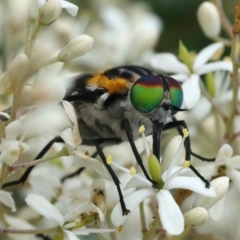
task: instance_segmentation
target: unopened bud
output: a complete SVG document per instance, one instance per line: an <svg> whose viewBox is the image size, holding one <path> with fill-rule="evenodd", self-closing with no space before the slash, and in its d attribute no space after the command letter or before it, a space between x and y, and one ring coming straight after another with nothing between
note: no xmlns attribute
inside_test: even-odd
<svg viewBox="0 0 240 240"><path fill-rule="evenodd" d="M212 187L213 187L216 193L216 197L212 198L199 195L194 202L193 206L195 207L200 206L205 207L203 208L209 209L219 201L226 193L228 189L229 185L229 178L225 176L214 179L210 182L211 186Z"/></svg>
<svg viewBox="0 0 240 240"><path fill-rule="evenodd" d="M217 8L213 3L206 1L199 6L197 13L197 18L200 26L203 32L207 37L212 38L217 36L220 34L221 26L220 16Z"/></svg>
<svg viewBox="0 0 240 240"><path fill-rule="evenodd" d="M195 207L197 208L194 208L185 213L184 212L185 226L201 225L204 224L207 220L209 215L207 210L205 208L199 207Z"/></svg>
<svg viewBox="0 0 240 240"><path fill-rule="evenodd" d="M92 37L91 37L87 35L83 34L73 39L64 46L58 56L60 62L61 61L69 61L80 56L85 54L86 53L92 48L93 44L94 41Z"/></svg>
<svg viewBox="0 0 240 240"><path fill-rule="evenodd" d="M11 81L15 83L21 81L26 75L29 69L29 60L26 54L21 54L15 57L15 58L10 65L8 73L9 73L9 77Z"/></svg>
<svg viewBox="0 0 240 240"><path fill-rule="evenodd" d="M62 8L61 4L59 0L50 0L46 2L39 10L40 15L39 16L39 22L44 25L49 25L53 23L53 22L57 20L61 13L62 9Z"/></svg>

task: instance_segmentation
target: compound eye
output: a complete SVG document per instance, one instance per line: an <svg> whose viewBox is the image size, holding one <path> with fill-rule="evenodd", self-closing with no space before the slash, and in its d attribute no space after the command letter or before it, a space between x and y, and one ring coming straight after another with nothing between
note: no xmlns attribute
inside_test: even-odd
<svg viewBox="0 0 240 240"><path fill-rule="evenodd" d="M134 108L141 112L146 113L148 113L154 110L162 101L164 97L164 92L163 83L162 79L158 76L154 75L147 75L138 79L133 85L130 91L130 100Z"/></svg>
<svg viewBox="0 0 240 240"><path fill-rule="evenodd" d="M170 91L170 100L172 105L178 108L180 108L182 104L183 100L183 91L181 86L179 82L176 80L170 77L166 77L166 79L168 83ZM171 114L173 115L177 113L177 110L172 110Z"/></svg>

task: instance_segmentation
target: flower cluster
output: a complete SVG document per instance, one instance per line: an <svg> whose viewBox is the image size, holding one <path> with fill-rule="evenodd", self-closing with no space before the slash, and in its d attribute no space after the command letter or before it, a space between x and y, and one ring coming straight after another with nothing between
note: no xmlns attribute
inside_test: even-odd
<svg viewBox="0 0 240 240"><path fill-rule="evenodd" d="M201 3L195 15L203 34L213 42L198 52L191 51L179 38L178 56L172 53L154 51L163 27L162 20L150 11L147 5L136 1L98 1L94 2L55 0L9 0L0 2L0 141L0 235L10 239L37 239L46 237L52 239L76 240L84 234L86 239L103 239L174 239L178 237L189 239L202 239L223 237L231 240L240 239L238 228L240 222L238 201L240 193L240 130L239 57L238 44L240 5L236 9L236 18L232 28L219 1L215 4L209 1ZM153 153L153 136L145 136L144 125L139 128L139 138L135 143L146 171L136 163L132 148L127 141L114 146L104 146L102 150L97 152L95 147L84 145L83 130L79 124L78 114L72 104L64 99L72 85L71 78L83 72L99 70L114 66L130 64L144 66L160 74L169 75L180 82L183 90L183 104L176 118L184 120L187 124L188 129L178 129L178 134L173 132L161 135L161 151L160 161ZM106 155L106 161L101 161L102 155ZM20 185L8 188L13 183ZM220 36L225 30L225 37ZM90 8L87 12L85 4ZM187 155L193 156L192 161Z"/></svg>

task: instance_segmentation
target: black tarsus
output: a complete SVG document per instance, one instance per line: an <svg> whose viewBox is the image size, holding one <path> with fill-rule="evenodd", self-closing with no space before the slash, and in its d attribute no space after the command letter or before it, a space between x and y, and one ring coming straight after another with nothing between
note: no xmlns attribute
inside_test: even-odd
<svg viewBox="0 0 240 240"><path fill-rule="evenodd" d="M126 208L126 207L122 193L120 186L120 182L118 178L113 170L109 164L107 164L106 158L100 146L102 142L106 142L104 140L100 139L95 141L95 145L99 155L102 160L103 164L105 165L111 176L117 188L118 194L119 194L119 198L122 210L122 214L125 215L126 215L131 211Z"/></svg>
<svg viewBox="0 0 240 240"><path fill-rule="evenodd" d="M75 176L79 175L85 168L86 167L83 167L79 168L74 172L67 175L61 178L61 183L62 183L66 180Z"/></svg>
<svg viewBox="0 0 240 240"><path fill-rule="evenodd" d="M150 178L149 175L144 166L143 163L142 159L137 149L132 135L132 131L130 127L129 123L126 118L122 123L125 130L130 144L135 157L145 176L153 185L154 188L157 188L157 183Z"/></svg>
<svg viewBox="0 0 240 240"><path fill-rule="evenodd" d="M194 153L191 149L190 147L190 151L191 155L199 159L200 160L208 162L214 162L215 160L215 158L209 158L203 157L198 154ZM181 126L177 126L176 128L178 132L181 136L183 136ZM172 116L172 119L175 123L175 121L179 121L175 118L177 117Z"/></svg>
<svg viewBox="0 0 240 240"><path fill-rule="evenodd" d="M163 127L163 131L169 130L173 128L175 128L179 131L180 135L182 135L182 131L181 127L185 128L188 130L187 124L182 120L177 120L175 119L174 121L166 123ZM192 153L191 148L190 138L188 135L185 139L186 159L186 161L188 161L190 162ZM205 184L205 187L208 188L211 186L208 180L205 179L190 163L189 167ZM196 156L196 154L193 155ZM198 154L197 156L199 156Z"/></svg>

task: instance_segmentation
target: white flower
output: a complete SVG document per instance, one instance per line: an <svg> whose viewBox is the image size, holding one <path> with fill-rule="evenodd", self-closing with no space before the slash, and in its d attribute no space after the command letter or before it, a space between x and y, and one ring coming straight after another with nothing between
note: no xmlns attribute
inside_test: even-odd
<svg viewBox="0 0 240 240"><path fill-rule="evenodd" d="M50 220L55 221L57 225L61 227L65 237L64 239L75 240L77 235L82 233L84 234L87 232L114 232L116 229L95 229L77 228L73 231L67 229L73 229L75 225L76 227L76 222L83 213L87 214L93 212L97 212L100 222L104 221L104 216L99 208L93 204L89 202L83 202L72 207L68 213L63 216L57 208L53 205L44 197L40 195L34 194L28 194L26 198L26 202L33 210L37 212L41 215ZM76 231L76 234L73 232Z"/></svg>
<svg viewBox="0 0 240 240"><path fill-rule="evenodd" d="M196 57L192 65L192 73L187 66L183 63L178 60L176 56L170 53L162 53L156 54L150 58L149 64L153 68L158 71L163 71L169 73L177 73L171 76L179 81L183 82L182 86L184 94L184 105L189 109L193 108L199 100L201 95L199 84L201 74L204 74L221 70L226 71L232 72L232 63L229 61L220 61L209 63L207 63L216 52L224 46L223 43L213 43L200 51Z"/></svg>
<svg viewBox="0 0 240 240"><path fill-rule="evenodd" d="M188 189L206 196L211 197L215 197L215 193L213 188L207 189L205 187L201 180L197 177L179 176L183 169L177 166L180 159L182 151L184 147L184 140L183 138L177 150L167 171L164 172L162 177L164 182L164 186L159 191L155 192L152 188L152 183L146 179L137 174L135 174L133 179L131 179L125 188L128 187L143 188L143 189L136 191L129 195L124 199L126 206L131 212L145 199L151 196L155 196L158 203L158 211L161 221L163 227L169 234L173 235L177 235L181 233L184 229L184 218L182 213L180 209L169 190L174 189L181 188ZM112 221L115 226L121 226L127 217L128 216L122 216L121 208L119 202L114 208L111 217ZM121 167L122 171L124 169ZM145 187L148 185L148 188ZM116 164L113 165L117 166Z"/></svg>

